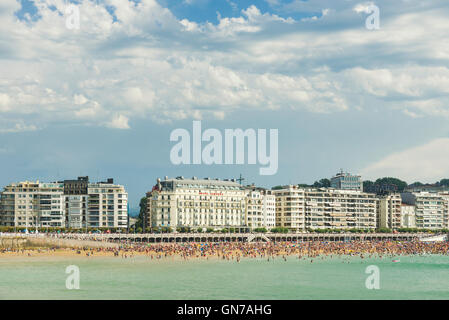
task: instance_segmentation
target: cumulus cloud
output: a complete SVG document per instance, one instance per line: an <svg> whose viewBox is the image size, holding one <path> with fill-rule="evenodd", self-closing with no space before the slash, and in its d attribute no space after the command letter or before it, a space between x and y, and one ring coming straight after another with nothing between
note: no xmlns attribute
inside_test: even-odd
<svg viewBox="0 0 449 320"><path fill-rule="evenodd" d="M410 183L417 181L424 182L434 182L444 177L449 176L449 163L447 160L449 156L449 138L441 138L430 141L429 143L402 151L394 153L370 165L362 170L362 175L368 179L374 179L383 176L389 176L398 177Z"/></svg>
<svg viewBox="0 0 449 320"><path fill-rule="evenodd" d="M340 4L322 0L315 2L291 1L288 8L321 13L310 18L296 20L286 15L263 12L255 5L249 6L233 17L219 17L218 23L196 22L178 18L169 10L154 0L133 1L129 0L79 1L80 15L80 30L68 30L65 25L66 0L35 0L38 12L34 19L19 20L13 15L21 6L16 0L2 0L0 6L0 67L2 74L0 81L0 111L4 121L28 123L5 130L37 129L58 121L127 129L135 118L166 122L189 118L202 119L208 118L225 119L227 114L243 109L264 110L282 108L322 113L345 112L378 106L397 109L409 116L448 116L449 44L445 41L449 24L447 19L448 5L437 0L435 7L411 0L404 13L392 14L386 2L381 7L382 29L375 32L367 31L353 4ZM276 1L268 1L281 12L287 7ZM357 11L362 13L363 5Z"/></svg>
<svg viewBox="0 0 449 320"><path fill-rule="evenodd" d="M4 93L0 93L0 112L10 111L10 99L8 95Z"/></svg>
<svg viewBox="0 0 449 320"><path fill-rule="evenodd" d="M110 122L108 123L107 124L108 127L118 129L129 129L129 123L128 125L129 120L126 116L122 115L114 115L114 116Z"/></svg>
<svg viewBox="0 0 449 320"><path fill-rule="evenodd" d="M353 10L358 13L364 12L365 13L370 13L372 12L371 8L375 5L373 2L367 2L365 3L360 3L355 6L354 6Z"/></svg>

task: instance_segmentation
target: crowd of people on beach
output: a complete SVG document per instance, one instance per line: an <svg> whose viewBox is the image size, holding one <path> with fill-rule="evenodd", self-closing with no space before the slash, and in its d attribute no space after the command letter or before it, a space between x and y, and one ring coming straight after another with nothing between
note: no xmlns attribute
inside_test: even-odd
<svg viewBox="0 0 449 320"><path fill-rule="evenodd" d="M94 248L86 246L61 249L57 247L27 249L11 248L0 249L0 254L13 253L28 255L43 253L52 253L58 250L65 250L77 255L94 256L99 255L103 256L108 255L124 258L132 258L138 255L143 255L153 259L176 257L186 260L194 258L207 259L214 257L224 260L240 262L241 258L256 258L265 259L269 261L279 258L286 260L288 256L300 259L315 259L319 257L340 257L357 256L361 259L375 257L395 257L403 255L426 255L430 254L447 255L449 251L449 242L394 241L360 241L338 242L323 242L319 241L309 242L235 242L199 243L195 242L187 243L158 243L154 244L138 243L133 243L122 241L119 246Z"/></svg>
<svg viewBox="0 0 449 320"><path fill-rule="evenodd" d="M202 258L217 257L224 260L235 260L239 262L241 258L260 258L269 260L274 259L279 257L285 260L287 256L295 256L299 259L311 259L321 256L358 256L362 258L369 257L390 257L404 255L417 255L436 254L447 255L449 251L449 242L429 242L409 241L405 242L391 241L362 241L340 242L316 242L256 242L252 243L234 242L207 243L159 244L143 245L131 245L122 249L125 253L143 253L157 258L178 256L186 260L190 258Z"/></svg>

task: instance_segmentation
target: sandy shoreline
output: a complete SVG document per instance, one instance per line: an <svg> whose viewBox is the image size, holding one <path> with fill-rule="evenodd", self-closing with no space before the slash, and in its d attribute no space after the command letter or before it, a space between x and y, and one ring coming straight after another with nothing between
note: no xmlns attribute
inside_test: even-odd
<svg viewBox="0 0 449 320"><path fill-rule="evenodd" d="M82 257L95 259L108 257L120 259L127 259L141 256L153 260L179 261L216 259L239 262L242 258L263 259L269 260L278 259L285 259L291 256L300 258L313 259L325 256L358 256L362 259L378 256L391 257L406 255L441 254L449 255L449 243L445 242L430 243L414 241L375 241L333 242L329 243L323 242L311 242L297 243L293 242L259 243L220 243L148 244L112 243L100 241L89 241L54 239L43 238L21 243L22 247L3 247L0 251L0 260L8 260L20 258L28 258L39 257L61 259L74 259Z"/></svg>
<svg viewBox="0 0 449 320"><path fill-rule="evenodd" d="M50 250L43 249L39 250L20 250L20 252L0 252L0 259L16 258L21 257L58 257L67 258L88 257L92 258L99 257L112 257L121 258L123 253L121 250L118 256L114 256L114 252L110 251L81 250L73 249L62 249ZM141 256L146 256L151 258L151 254L153 257L157 256L157 252L142 253L144 252L127 252L126 255L128 257Z"/></svg>

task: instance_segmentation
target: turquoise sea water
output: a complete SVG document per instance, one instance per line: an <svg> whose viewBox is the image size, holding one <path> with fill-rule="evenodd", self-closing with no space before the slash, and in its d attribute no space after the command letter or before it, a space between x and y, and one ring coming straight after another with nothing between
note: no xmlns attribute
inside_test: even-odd
<svg viewBox="0 0 449 320"><path fill-rule="evenodd" d="M399 263L394 263L391 258L378 258L362 259L355 257L314 259L313 264L309 260L298 260L296 256L288 258L286 262L279 258L269 262L263 259L243 259L240 263L215 259L182 261L172 259L152 260L146 257L137 257L130 259L107 257L48 258L42 257L0 258L0 299L449 299L449 256L402 256ZM65 268L70 265L77 265L80 269L80 290L68 290L65 286L67 276ZM380 271L380 290L368 290L364 284L369 274L364 273L368 265L377 265Z"/></svg>

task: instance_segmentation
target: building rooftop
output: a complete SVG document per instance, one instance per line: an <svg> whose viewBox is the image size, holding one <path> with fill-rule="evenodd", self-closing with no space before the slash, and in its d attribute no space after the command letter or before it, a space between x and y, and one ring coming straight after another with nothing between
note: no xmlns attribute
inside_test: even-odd
<svg viewBox="0 0 449 320"><path fill-rule="evenodd" d="M335 174L337 175L331 178L347 177L356 177L361 178L361 176L360 175L352 174L348 172L344 172L341 168L341 171Z"/></svg>
<svg viewBox="0 0 449 320"><path fill-rule="evenodd" d="M186 179L183 177L170 178L167 177L162 181L158 178L156 187L160 184L163 189L186 188L194 188L217 189L240 190L244 190L244 187L237 183L235 179L227 179L223 180L217 179L208 179L210 178L200 179L193 177L190 179Z"/></svg>

